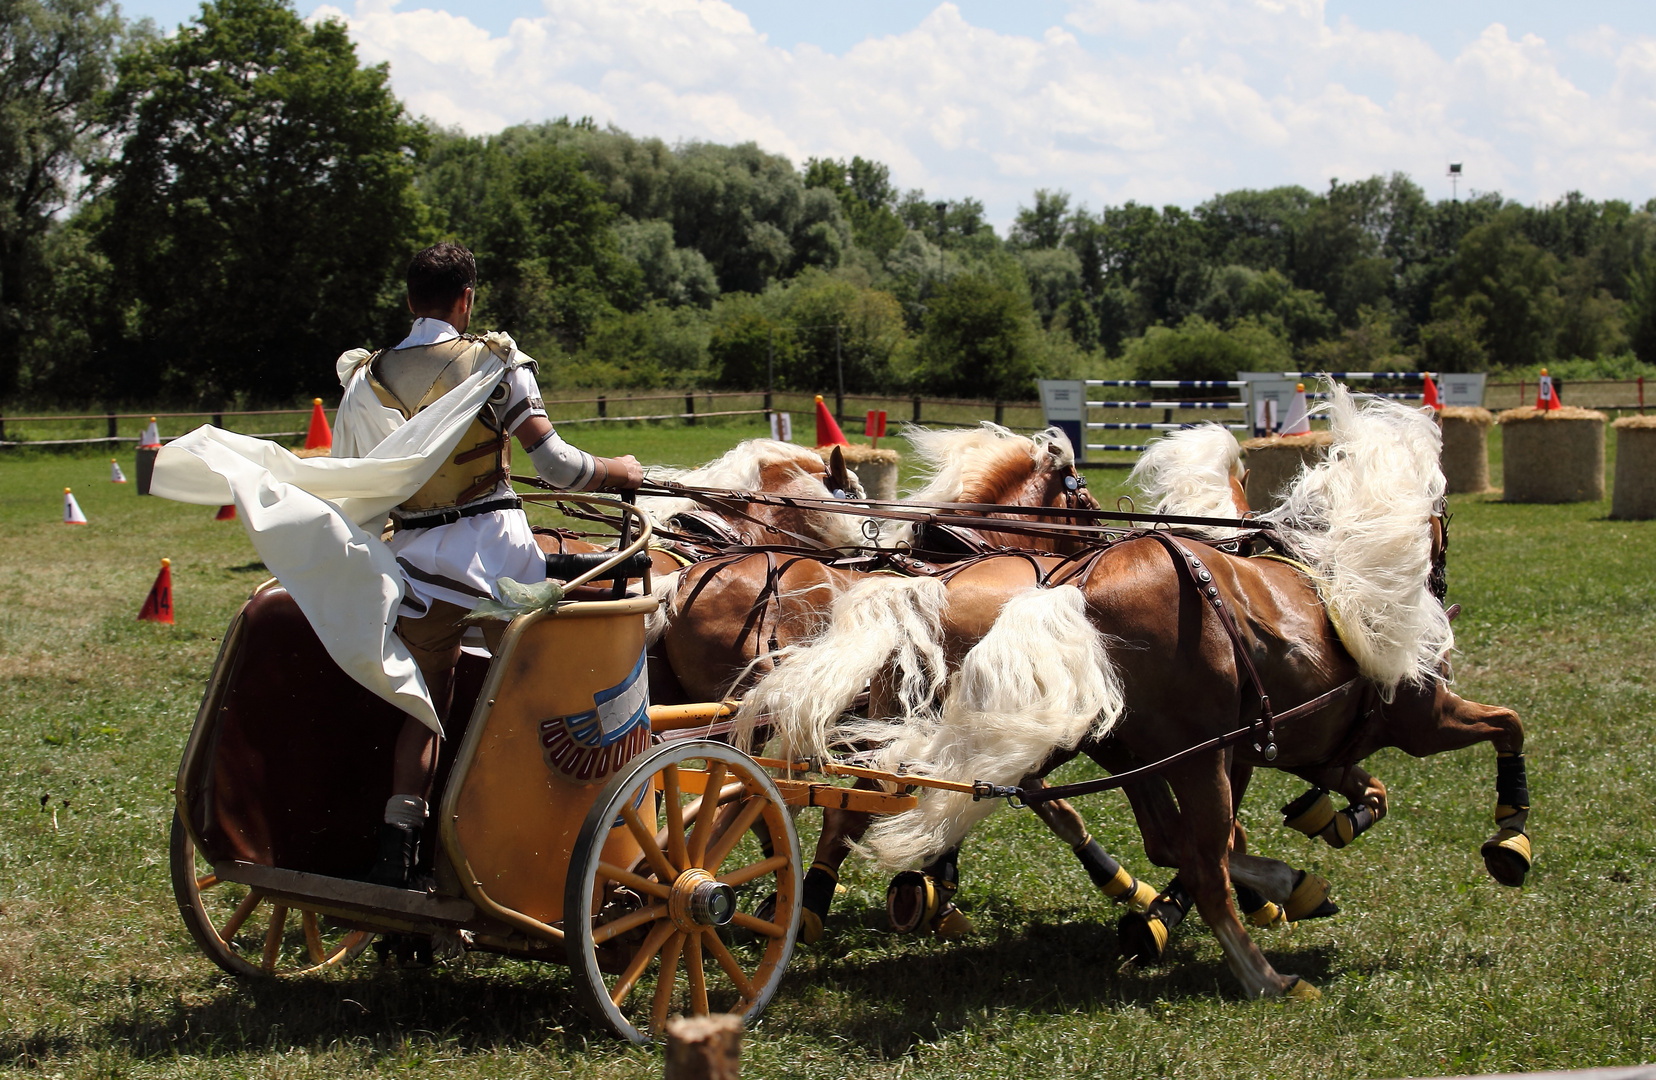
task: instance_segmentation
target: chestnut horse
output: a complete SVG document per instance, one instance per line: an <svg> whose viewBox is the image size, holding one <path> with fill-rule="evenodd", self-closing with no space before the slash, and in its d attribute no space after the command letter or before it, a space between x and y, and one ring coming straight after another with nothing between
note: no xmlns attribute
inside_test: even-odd
<svg viewBox="0 0 1656 1080"><path fill-rule="evenodd" d="M1155 840L1172 848L1183 878L1248 996L1316 994L1296 976L1276 973L1249 938L1228 898L1231 870L1249 857L1235 851L1232 763L1286 769L1329 787L1374 749L1394 745L1417 757L1490 741L1498 751L1497 833L1482 849L1489 871L1505 884L1520 884L1529 864L1521 724L1512 710L1465 701L1447 688L1444 661L1454 642L1445 611L1428 590L1434 514L1443 496L1436 427L1420 415L1389 402L1369 401L1360 409L1338 388L1332 403L1333 448L1329 460L1303 474L1281 509L1269 517L1293 560L1237 557L1173 540L1138 538L1103 550L1067 583L1006 598L906 586L909 623L939 627L931 638L910 634L884 681L887 724L836 719L854 692L825 683L823 657L840 655L849 643L832 631L783 660L747 697L739 720L762 721L781 733L785 753L818 754L874 744L870 759L883 767L1009 785L1083 749L1128 764L1159 761L1204 746L1161 772L1178 799L1177 820ZM869 847L888 865L911 863L953 846L987 809L967 796L929 790L916 810L879 821L868 833ZM1321 701L1278 725L1271 759L1246 741L1222 749L1208 744L1258 716L1267 697L1276 709ZM935 710L913 687L945 677L936 667L946 624L969 643ZM1098 657L1091 665L1042 663L1058 645ZM1285 883L1262 873L1256 882L1281 897ZM1372 686L1373 692L1323 695L1349 685ZM956 609L957 603L993 607L992 616ZM1366 787L1347 793L1368 800L1378 793Z"/></svg>

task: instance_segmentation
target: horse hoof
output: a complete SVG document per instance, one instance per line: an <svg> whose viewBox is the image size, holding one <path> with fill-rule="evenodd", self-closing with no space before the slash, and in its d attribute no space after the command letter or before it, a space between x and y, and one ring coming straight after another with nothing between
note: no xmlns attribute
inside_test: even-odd
<svg viewBox="0 0 1656 1080"><path fill-rule="evenodd" d="M1515 829L1503 829L1483 845L1481 850L1488 872L1498 883L1510 887L1522 887L1532 864L1532 847L1527 835Z"/></svg>
<svg viewBox="0 0 1656 1080"><path fill-rule="evenodd" d="M1294 981L1283 991L1283 996L1295 1000L1307 1002L1320 1000L1322 996L1319 990L1312 984L1302 978L1295 977Z"/></svg>
<svg viewBox="0 0 1656 1080"><path fill-rule="evenodd" d="M814 911L806 907L802 912L798 940L805 944L814 944L822 938L824 931L823 919Z"/></svg>
<svg viewBox="0 0 1656 1080"><path fill-rule="evenodd" d="M1158 915L1134 911L1124 915L1118 922L1118 953L1132 960L1140 966L1149 966L1157 964L1162 960L1169 935L1168 927Z"/></svg>
<svg viewBox="0 0 1656 1080"><path fill-rule="evenodd" d="M1328 900L1331 885L1319 876L1302 871L1284 910L1287 922L1296 922L1310 919L1330 917L1339 913L1339 908Z"/></svg>

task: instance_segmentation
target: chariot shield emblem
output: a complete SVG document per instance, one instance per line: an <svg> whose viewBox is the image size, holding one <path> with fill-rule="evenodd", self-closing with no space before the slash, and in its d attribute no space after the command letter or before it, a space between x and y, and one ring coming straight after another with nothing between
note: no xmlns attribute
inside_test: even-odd
<svg viewBox="0 0 1656 1080"><path fill-rule="evenodd" d="M593 694L593 709L577 714L551 717L540 722L539 730L544 762L553 773L575 784L588 785L603 783L648 744L650 733L648 718L648 682L643 652L623 682Z"/></svg>

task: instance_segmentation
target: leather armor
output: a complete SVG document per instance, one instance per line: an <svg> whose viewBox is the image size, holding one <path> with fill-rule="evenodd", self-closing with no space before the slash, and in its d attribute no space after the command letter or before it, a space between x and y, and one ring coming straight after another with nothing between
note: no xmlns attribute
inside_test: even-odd
<svg viewBox="0 0 1656 1080"><path fill-rule="evenodd" d="M398 511L412 514L459 507L485 496L510 475L510 439L502 419L509 384L503 379L461 438L452 453L420 489L398 506ZM466 335L432 345L382 351L369 360L368 381L381 403L410 419L471 376L490 349L500 353L500 347L485 339Z"/></svg>

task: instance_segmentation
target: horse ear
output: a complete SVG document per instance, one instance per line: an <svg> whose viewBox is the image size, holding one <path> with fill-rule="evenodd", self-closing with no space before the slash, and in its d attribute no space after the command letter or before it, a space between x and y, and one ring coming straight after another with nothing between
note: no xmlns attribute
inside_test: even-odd
<svg viewBox="0 0 1656 1080"><path fill-rule="evenodd" d="M832 491L845 491L849 490L846 473L846 467L842 451L837 444L832 450L829 457L826 481L826 486Z"/></svg>

